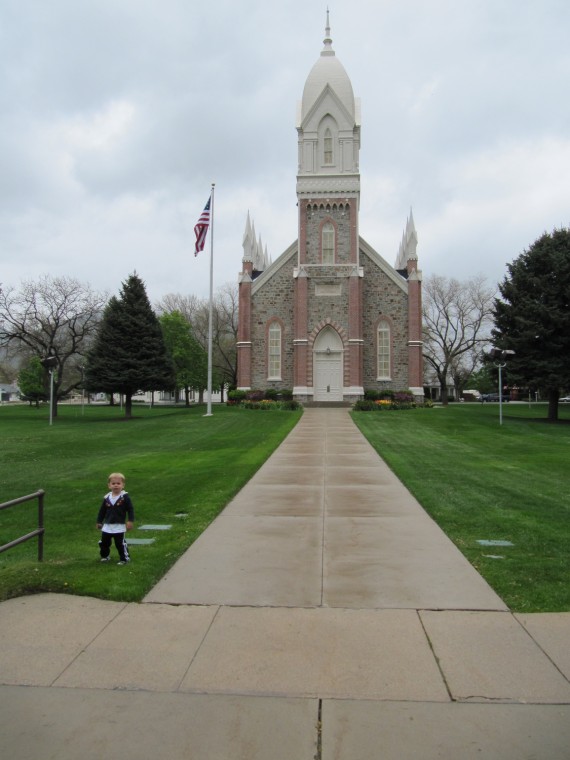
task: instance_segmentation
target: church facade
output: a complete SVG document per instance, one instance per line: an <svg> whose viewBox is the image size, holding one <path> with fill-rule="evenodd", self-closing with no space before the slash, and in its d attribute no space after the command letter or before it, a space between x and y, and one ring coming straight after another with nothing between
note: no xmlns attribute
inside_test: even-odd
<svg viewBox="0 0 570 760"><path fill-rule="evenodd" d="M423 397L421 306L421 273L418 269L417 236L411 211L408 219L394 268L359 235L360 176L359 171L360 135L360 109L348 75L333 51L327 12L327 24L323 50L307 78L297 116L298 148L297 198L298 214L298 239L271 264L256 238L248 215L243 244L244 254L239 282L238 359L238 389L291 389L295 398L303 403L352 402L362 397L365 390L410 390L418 397Z"/></svg>

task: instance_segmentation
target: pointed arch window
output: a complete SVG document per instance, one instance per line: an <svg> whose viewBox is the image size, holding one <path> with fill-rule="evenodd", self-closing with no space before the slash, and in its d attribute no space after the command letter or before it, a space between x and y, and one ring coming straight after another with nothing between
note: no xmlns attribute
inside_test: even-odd
<svg viewBox="0 0 570 760"><path fill-rule="evenodd" d="M391 345L390 326L388 320L384 319L380 319L377 329L377 379L382 380L391 378L391 356L390 343Z"/></svg>
<svg viewBox="0 0 570 760"><path fill-rule="evenodd" d="M322 232L322 264L326 265L330 265L334 264L335 238L335 230L334 226L331 222L327 222L323 225Z"/></svg>
<svg viewBox="0 0 570 760"><path fill-rule="evenodd" d="M323 144L324 150L324 165L333 165L333 140L331 130L327 128L324 134L324 140Z"/></svg>
<svg viewBox="0 0 570 760"><path fill-rule="evenodd" d="M282 333L281 325L275 321L270 324L268 332L268 379L281 380L281 355Z"/></svg>

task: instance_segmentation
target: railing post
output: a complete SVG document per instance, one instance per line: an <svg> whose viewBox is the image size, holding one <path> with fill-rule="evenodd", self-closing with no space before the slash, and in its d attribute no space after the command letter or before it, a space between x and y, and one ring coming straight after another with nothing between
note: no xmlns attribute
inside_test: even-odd
<svg viewBox="0 0 570 760"><path fill-rule="evenodd" d="M43 552L44 530L44 491L40 490L38 497L38 530L40 531L38 537L38 561L41 562L43 561Z"/></svg>
<svg viewBox="0 0 570 760"><path fill-rule="evenodd" d="M0 547L0 554L33 538L38 538L38 561L43 561L44 514L44 497L45 491L42 488L35 493L6 502L0 504L0 511L19 504L27 502L33 499L38 499L38 528L29 533L5 544Z"/></svg>

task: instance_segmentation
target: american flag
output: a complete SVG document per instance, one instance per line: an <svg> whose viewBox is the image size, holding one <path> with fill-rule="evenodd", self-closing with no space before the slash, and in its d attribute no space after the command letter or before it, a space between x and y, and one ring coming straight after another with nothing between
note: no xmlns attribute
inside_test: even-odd
<svg viewBox="0 0 570 760"><path fill-rule="evenodd" d="M204 249L207 234L210 222L210 210L211 196L210 196L203 211L200 216L194 230L196 236L195 251L195 256Z"/></svg>

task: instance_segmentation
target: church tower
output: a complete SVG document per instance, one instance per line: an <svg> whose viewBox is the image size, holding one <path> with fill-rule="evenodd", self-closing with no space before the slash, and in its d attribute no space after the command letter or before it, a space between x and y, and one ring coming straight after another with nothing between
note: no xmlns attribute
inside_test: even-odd
<svg viewBox="0 0 570 760"><path fill-rule="evenodd" d="M319 58L309 73L298 109L298 163L297 190L299 221L299 243L295 293L297 319L295 326L295 396L310 397L315 401L340 401L362 396L361 271L359 267L358 222L360 191L359 159L360 143L360 104L355 98L349 77L332 49L328 10L324 44Z"/></svg>
<svg viewBox="0 0 570 760"><path fill-rule="evenodd" d="M421 303L421 273L418 268L417 236L411 212L394 268L359 235L360 172L360 108L347 73L333 50L327 11L324 47L306 80L297 114L298 165L297 176L298 238L272 263L257 238L248 213L243 243L244 253L239 281L238 358L238 387L245 390L289 390L301 403L349 403L361 398L366 390L412 390L415 396L423 397L422 378Z"/></svg>

